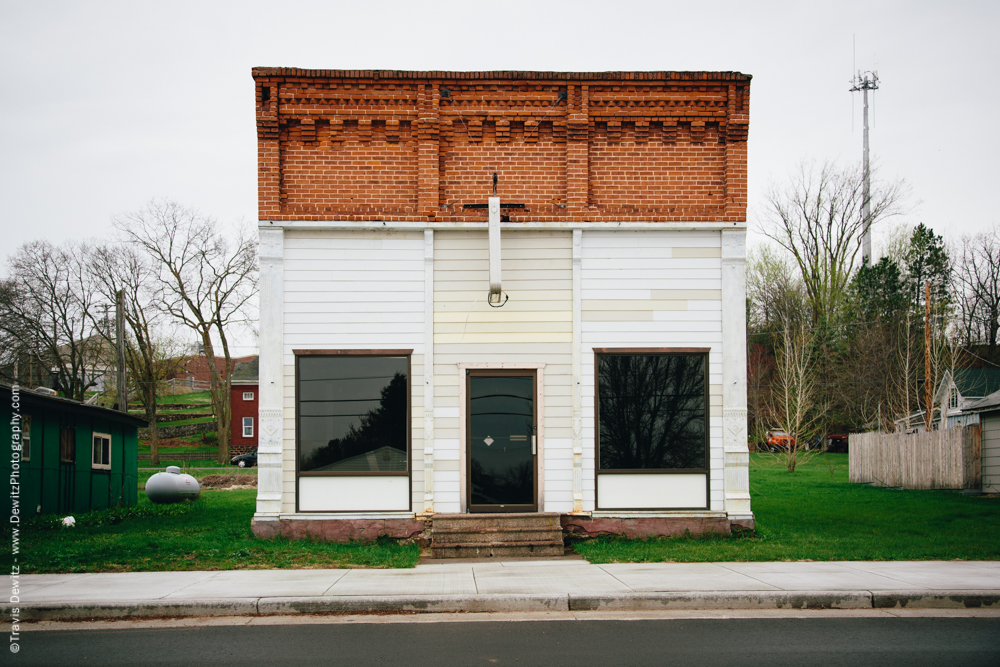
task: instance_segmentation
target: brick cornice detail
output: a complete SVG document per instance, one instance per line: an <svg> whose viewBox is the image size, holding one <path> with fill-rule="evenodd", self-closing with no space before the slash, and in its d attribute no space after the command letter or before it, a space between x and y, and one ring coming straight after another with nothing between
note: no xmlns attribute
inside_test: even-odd
<svg viewBox="0 0 1000 667"><path fill-rule="evenodd" d="M592 221L687 220L745 221L746 214L746 147L749 125L749 76L736 72L418 72L383 70L314 70L255 67L260 219L453 220L479 220L481 212L462 209L461 204L486 197L487 170L505 167L502 197L526 203L525 210L511 211L511 221L580 219Z"/></svg>

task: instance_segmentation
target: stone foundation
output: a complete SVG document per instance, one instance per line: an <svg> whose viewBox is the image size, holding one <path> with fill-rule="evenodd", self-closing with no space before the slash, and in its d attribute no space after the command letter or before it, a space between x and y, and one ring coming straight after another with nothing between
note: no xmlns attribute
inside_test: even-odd
<svg viewBox="0 0 1000 667"><path fill-rule="evenodd" d="M429 542L430 521L418 519L281 519L271 520L254 518L252 522L252 532L258 537L265 539L272 539L280 536L289 539L306 539L333 542L370 541L382 536L403 540L413 540L419 543Z"/></svg>
<svg viewBox="0 0 1000 667"><path fill-rule="evenodd" d="M655 517L643 518L593 517L581 515L562 515L561 520L564 531L582 537L595 537L601 535L617 535L633 538L660 536L680 536L686 533L695 534L713 533L730 534L732 530L730 520L725 517Z"/></svg>
<svg viewBox="0 0 1000 667"><path fill-rule="evenodd" d="M256 519L252 520L252 531L258 537L265 539L280 537L291 539L306 539L333 542L368 541L384 536L401 540L412 540L423 546L430 545L432 520L427 519ZM727 534L755 529L753 519L732 521L725 517L654 517L644 518L598 517L564 514L559 517L563 532L582 537L595 537L601 535L618 535L630 538L712 533ZM486 514L485 518L500 516Z"/></svg>

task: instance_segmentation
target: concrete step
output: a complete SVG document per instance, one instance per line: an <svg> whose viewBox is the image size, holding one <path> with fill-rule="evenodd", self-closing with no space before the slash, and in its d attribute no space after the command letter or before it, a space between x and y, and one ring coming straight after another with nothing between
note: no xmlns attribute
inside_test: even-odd
<svg viewBox="0 0 1000 667"><path fill-rule="evenodd" d="M493 514L466 514L434 515L431 528L431 552L434 558L539 557L561 556L564 552L560 515L556 513L497 513Z"/></svg>
<svg viewBox="0 0 1000 667"><path fill-rule="evenodd" d="M431 553L433 558L482 558L486 557L505 558L530 557L548 557L564 555L564 547L561 539L557 541L540 541L513 543L465 543L441 545L432 544Z"/></svg>
<svg viewBox="0 0 1000 667"><path fill-rule="evenodd" d="M482 543L508 543L513 544L526 542L545 541L553 542L562 540L562 527L556 528L545 526L533 527L470 528L432 528L432 544Z"/></svg>
<svg viewBox="0 0 1000 667"><path fill-rule="evenodd" d="M498 514L436 514L433 519L433 527L445 529L515 528L540 527L545 526L561 530L560 515L556 513L510 513Z"/></svg>

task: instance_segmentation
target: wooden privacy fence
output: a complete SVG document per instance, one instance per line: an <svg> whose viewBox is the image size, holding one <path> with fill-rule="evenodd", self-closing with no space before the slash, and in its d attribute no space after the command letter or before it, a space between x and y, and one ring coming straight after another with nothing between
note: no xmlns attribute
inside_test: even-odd
<svg viewBox="0 0 1000 667"><path fill-rule="evenodd" d="M979 489L982 484L982 450L981 429L979 425L968 426L915 434L894 434L872 433L851 434L849 438L849 481L855 483L870 483L878 486L911 489Z"/></svg>

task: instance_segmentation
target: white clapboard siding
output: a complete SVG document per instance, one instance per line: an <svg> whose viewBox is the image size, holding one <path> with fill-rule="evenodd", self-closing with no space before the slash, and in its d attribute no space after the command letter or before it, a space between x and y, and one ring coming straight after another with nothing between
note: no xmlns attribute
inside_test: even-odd
<svg viewBox="0 0 1000 667"><path fill-rule="evenodd" d="M391 348L414 349L415 353L422 354L424 327L423 281L424 275L423 232L328 231L324 232L304 232L288 231L285 236L284 271L284 322L286 363L292 362L291 350L299 348L324 349Z"/></svg>
<svg viewBox="0 0 1000 667"><path fill-rule="evenodd" d="M546 364L543 375L544 411L539 417L544 429L542 451L545 475L540 493L546 511L572 511L572 232L523 232L504 229L501 235L502 287L510 298L502 308L491 308L487 302L489 283L489 249L486 231L437 231L434 240L434 302L435 411L442 409L447 416L435 419L435 505L438 512L459 512L462 494L459 464L462 457L460 414L464 414L464 406L459 406L459 386L464 380L457 364Z"/></svg>
<svg viewBox="0 0 1000 667"><path fill-rule="evenodd" d="M423 448L423 353L425 324L424 305L424 238L422 232L329 231L286 231L284 250L284 392L283 512L295 512L295 373L293 349L414 349L411 359L411 497L416 508L422 500L423 488L422 452ZM361 505L340 506L322 489L342 487L310 481L310 498L303 498L310 510L327 503L330 509L365 511ZM383 507L377 503L369 509L395 509L406 505L398 497Z"/></svg>
<svg viewBox="0 0 1000 667"><path fill-rule="evenodd" d="M723 508L722 389L721 235L717 232L651 231L645 232L589 231L583 232L582 261L582 300L584 460L594 462L595 372L594 348L650 347L709 348L709 467L708 491L711 509L717 511ZM602 507L628 507L628 499L616 500L614 495L621 484L608 478L608 488L602 490ZM596 498L592 485L585 493L585 510L593 510ZM672 475L652 475L649 484L668 484ZM693 499L676 506L704 506L704 500ZM663 500L680 501L665 489ZM686 477L677 476L675 482L694 483ZM688 488L684 493L694 496Z"/></svg>

